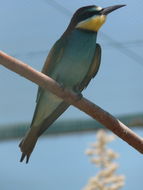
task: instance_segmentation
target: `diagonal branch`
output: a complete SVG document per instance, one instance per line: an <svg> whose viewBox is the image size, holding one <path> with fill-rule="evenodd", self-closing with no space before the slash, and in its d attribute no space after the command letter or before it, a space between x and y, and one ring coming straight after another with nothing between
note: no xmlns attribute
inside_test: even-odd
<svg viewBox="0 0 143 190"><path fill-rule="evenodd" d="M1 51L0 52L0 64L9 69L26 78L37 84L43 88L48 90L55 94L66 101L92 117L102 124L107 128L110 130L129 144L141 153L143 153L143 139L140 137L130 129L118 120L112 116L112 115L105 111L101 108L83 97L79 100L76 94L66 89L61 88L59 84L51 78L47 76L42 73L37 71L31 67L21 61L18 60L8 55Z"/></svg>

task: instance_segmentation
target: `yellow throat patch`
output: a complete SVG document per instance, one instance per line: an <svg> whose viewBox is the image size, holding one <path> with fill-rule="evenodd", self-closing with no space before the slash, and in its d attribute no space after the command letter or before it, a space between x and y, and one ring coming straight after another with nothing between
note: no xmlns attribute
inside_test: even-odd
<svg viewBox="0 0 143 190"><path fill-rule="evenodd" d="M105 15L101 15L99 16L94 16L91 18L84 21L82 21L78 24L77 24L76 28L88 30L92 31L96 31L96 33L105 22L106 20L106 16Z"/></svg>

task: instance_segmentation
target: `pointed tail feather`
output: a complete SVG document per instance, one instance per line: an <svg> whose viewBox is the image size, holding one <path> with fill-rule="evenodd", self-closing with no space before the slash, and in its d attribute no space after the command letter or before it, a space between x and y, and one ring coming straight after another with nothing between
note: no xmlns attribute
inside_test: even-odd
<svg viewBox="0 0 143 190"><path fill-rule="evenodd" d="M30 130L24 138L20 143L19 146L21 150L22 154L20 161L20 162L24 162L23 161L26 157L26 163L28 163L30 156L35 146L38 139L38 137L34 132L33 134L31 128Z"/></svg>
<svg viewBox="0 0 143 190"><path fill-rule="evenodd" d="M22 154L20 161L21 163L26 157L26 163L28 163L30 156L35 146L39 136L56 120L69 106L70 105L64 102L63 102L52 112L53 113L49 115L39 126L34 127L34 125L32 125L30 129L24 138L20 143L19 146L21 150Z"/></svg>

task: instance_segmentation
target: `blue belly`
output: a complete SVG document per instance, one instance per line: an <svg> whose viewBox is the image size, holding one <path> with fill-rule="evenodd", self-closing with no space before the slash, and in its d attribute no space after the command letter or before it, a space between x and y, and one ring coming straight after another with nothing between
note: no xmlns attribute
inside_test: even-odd
<svg viewBox="0 0 143 190"><path fill-rule="evenodd" d="M88 32L79 30L74 30L69 37L65 48L64 55L60 61L57 65L56 69L54 73L57 75L58 79L58 81L68 88L72 88L77 85L81 83L87 74L89 70L89 68L93 62L94 54L95 54L96 42L96 38L97 34L92 32Z"/></svg>

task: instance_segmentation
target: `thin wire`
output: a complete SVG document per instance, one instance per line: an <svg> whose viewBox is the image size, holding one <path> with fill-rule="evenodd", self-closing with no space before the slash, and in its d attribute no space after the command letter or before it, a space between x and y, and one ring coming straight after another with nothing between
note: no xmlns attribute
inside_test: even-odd
<svg viewBox="0 0 143 190"><path fill-rule="evenodd" d="M51 6L55 8L59 11L65 14L66 16L71 17L72 13L70 10L66 8L62 5L61 4L54 0L43 0L47 3L48 2Z"/></svg>
<svg viewBox="0 0 143 190"><path fill-rule="evenodd" d="M141 39L136 40L124 41L124 47L129 47L127 46L133 47L137 47L142 46L143 48L143 40ZM110 42L108 42L103 45L107 46L113 46L114 43Z"/></svg>
<svg viewBox="0 0 143 190"><path fill-rule="evenodd" d="M143 57L139 55L132 50L128 48L128 47L123 44L122 44L119 42L115 40L111 37L107 35L102 32L102 36L108 40L113 42L112 45L112 46L116 48L123 54L132 59L142 66L143 66Z"/></svg>
<svg viewBox="0 0 143 190"><path fill-rule="evenodd" d="M112 46L114 46L116 48L122 53L128 57L132 59L138 63L143 66L142 64L143 62L143 57L139 55L132 50L124 46L124 45L117 41L113 39L113 38L106 34L102 32L102 36L109 41L112 41ZM56 1L54 0L45 0L45 2L49 2L51 6L52 6L62 13L69 17L69 16L73 15L72 14L70 10L66 8L62 5Z"/></svg>

